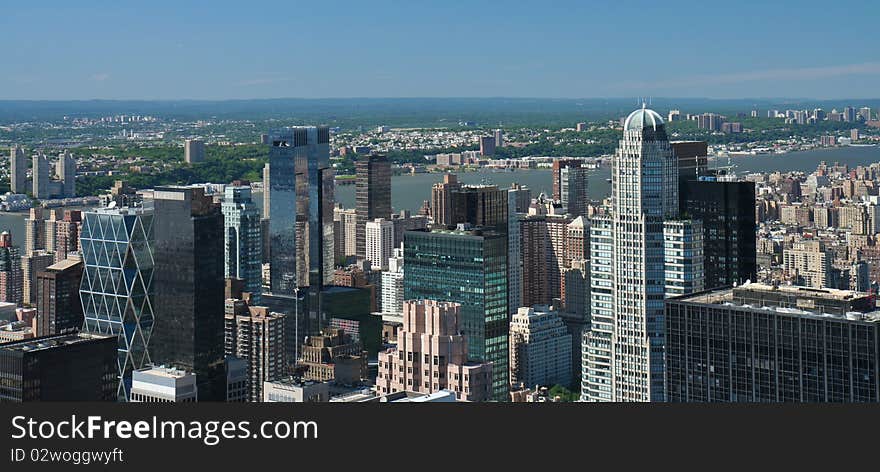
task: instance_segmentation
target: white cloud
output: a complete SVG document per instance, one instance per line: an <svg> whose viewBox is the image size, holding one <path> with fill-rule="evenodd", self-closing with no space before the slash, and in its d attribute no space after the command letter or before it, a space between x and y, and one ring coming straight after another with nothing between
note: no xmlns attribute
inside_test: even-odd
<svg viewBox="0 0 880 472"><path fill-rule="evenodd" d="M91 80L99 82L103 82L109 79L110 78L110 74L105 72L101 73L97 73L91 76Z"/></svg>
<svg viewBox="0 0 880 472"><path fill-rule="evenodd" d="M672 79L646 82L638 82L630 81L620 84L626 88L656 89L696 86L717 85L739 83L753 81L787 81L812 80L853 75L880 75L880 63L871 62L867 63L832 66L778 69L771 69L743 72L722 74L694 75Z"/></svg>

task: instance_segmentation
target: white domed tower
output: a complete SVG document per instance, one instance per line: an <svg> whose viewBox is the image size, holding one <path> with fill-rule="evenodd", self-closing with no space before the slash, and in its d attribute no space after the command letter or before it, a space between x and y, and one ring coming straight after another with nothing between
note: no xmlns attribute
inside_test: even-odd
<svg viewBox="0 0 880 472"><path fill-rule="evenodd" d="M674 217L678 215L678 164L670 146L662 117L658 113L644 106L640 109L634 111L625 119L623 138L620 142L613 164L612 183L612 196L615 210L633 211L637 209L649 216Z"/></svg>
<svg viewBox="0 0 880 472"><path fill-rule="evenodd" d="M596 257L596 277L610 278L611 283L600 287L593 287L591 297L593 327L584 340L585 363L583 383L589 394L581 397L587 401L663 401L665 372L663 355L665 335L664 316L665 276L664 220L678 217L678 174L677 161L669 144L663 120L660 115L644 106L634 111L625 119L623 135L613 162L612 177L612 208L607 223L610 230L606 244L610 246L612 256L604 262Z"/></svg>

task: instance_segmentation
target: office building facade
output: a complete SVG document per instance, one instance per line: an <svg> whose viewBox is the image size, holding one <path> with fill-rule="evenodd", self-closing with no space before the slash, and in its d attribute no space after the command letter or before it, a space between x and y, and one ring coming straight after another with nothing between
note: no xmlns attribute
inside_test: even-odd
<svg viewBox="0 0 880 472"><path fill-rule="evenodd" d="M226 186L221 208L223 215L225 231L224 242L224 278L234 278L244 281L244 289L254 297L255 303L259 304L262 290L262 228L260 212L252 200L251 188L247 186Z"/></svg>
<svg viewBox="0 0 880 472"><path fill-rule="evenodd" d="M18 247L13 245L12 236L7 230L0 234L0 302L12 303L18 305L23 302L23 273L21 265L21 253Z"/></svg>
<svg viewBox="0 0 880 472"><path fill-rule="evenodd" d="M463 224L459 230L412 231L406 234L404 245L405 270L404 295L405 300L420 299L457 302L461 304L461 322L463 334L467 337L469 358L474 361L493 363L492 397L497 400L506 401L509 389L508 368L508 348L509 320L507 293L507 235L493 230L470 230Z"/></svg>
<svg viewBox="0 0 880 472"><path fill-rule="evenodd" d="M132 370L141 368L151 363L149 345L154 324L153 300L154 256L153 209L146 207L124 207L120 208L103 208L85 212L80 242L83 255L84 270L80 290L80 297L84 318L83 331L87 333L112 335L118 337L118 398L123 401L129 398Z"/></svg>
<svg viewBox="0 0 880 472"><path fill-rule="evenodd" d="M69 333L34 338L0 344L0 375L4 380L0 386L0 403L11 402L52 401L115 401L117 393L117 336L79 333Z"/></svg>
<svg viewBox="0 0 880 472"><path fill-rule="evenodd" d="M224 327L223 320L225 293L223 253L223 216L219 208L201 187L186 187L170 186L156 188L154 192L154 264L153 287L157 295L152 302L155 313L155 325L151 338L151 358L154 363L177 367L195 374L199 382L200 400L222 400L223 378L223 345Z"/></svg>
<svg viewBox="0 0 880 472"><path fill-rule="evenodd" d="M357 217L356 236L356 256L361 259L366 257L366 224L378 218L389 219L392 213L391 202L391 171L390 162L385 155L371 155L361 157L355 162L356 174L356 213Z"/></svg>
<svg viewBox="0 0 880 472"><path fill-rule="evenodd" d="M41 336L58 334L73 330L81 330L83 323L83 313L79 295L79 291L82 280L84 266L80 258L71 258L51 265L37 275L37 335Z"/></svg>
<svg viewBox="0 0 880 472"><path fill-rule="evenodd" d="M285 128L271 132L269 138L269 189L270 217L269 221L270 277L271 293L279 295L293 295L297 287L313 287L317 290L332 279L333 257L333 190L335 185L332 168L329 163L329 128L309 126Z"/></svg>
<svg viewBox="0 0 880 472"><path fill-rule="evenodd" d="M702 221L703 231L705 288L709 289L743 283L747 280L756 280L757 274L755 198L755 187L753 182L737 182L702 180L685 180L681 182L680 197L680 207L691 219Z"/></svg>
<svg viewBox="0 0 880 472"><path fill-rule="evenodd" d="M378 219L366 222L365 227L366 237L364 258L369 261L372 267L378 270L388 270L388 259L392 256L394 237L394 230L393 223L389 220L382 218L376 218Z"/></svg>
<svg viewBox="0 0 880 472"><path fill-rule="evenodd" d="M835 289L819 289L751 283L736 287L709 291L667 300L667 368L668 402L878 402L880 395L877 380L880 376L880 350L878 346L880 319L872 297L867 294Z"/></svg>

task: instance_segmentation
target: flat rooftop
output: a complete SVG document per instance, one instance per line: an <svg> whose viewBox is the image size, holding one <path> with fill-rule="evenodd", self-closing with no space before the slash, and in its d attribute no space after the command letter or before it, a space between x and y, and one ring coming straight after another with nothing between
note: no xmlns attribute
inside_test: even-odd
<svg viewBox="0 0 880 472"><path fill-rule="evenodd" d="M29 352L44 350L87 342L95 340L108 338L112 336L81 333L66 334L47 336L0 344L0 350L5 350Z"/></svg>
<svg viewBox="0 0 880 472"><path fill-rule="evenodd" d="M706 304L722 305L797 316L806 316L820 318L829 318L846 319L854 321L876 322L880 321L880 310L874 309L868 312L854 311L843 313L828 313L821 310L821 306L801 305L800 300L818 299L843 302L854 301L868 297L867 293L849 290L833 289L818 289L810 287L783 285L777 286L762 283L752 282L740 286L702 292L676 298L677 301ZM751 292L757 294L776 294L787 295L797 300L796 306L759 306L741 302L742 292ZM740 297L735 296L735 290ZM871 306L875 306L873 300Z"/></svg>
<svg viewBox="0 0 880 472"><path fill-rule="evenodd" d="M65 259L49 266L48 266L46 270L61 271L65 270L83 262L79 259Z"/></svg>
<svg viewBox="0 0 880 472"><path fill-rule="evenodd" d="M186 377L194 374L186 372L185 370L179 369L172 367L162 366L153 366L140 369L136 371L138 374L156 377L175 379Z"/></svg>

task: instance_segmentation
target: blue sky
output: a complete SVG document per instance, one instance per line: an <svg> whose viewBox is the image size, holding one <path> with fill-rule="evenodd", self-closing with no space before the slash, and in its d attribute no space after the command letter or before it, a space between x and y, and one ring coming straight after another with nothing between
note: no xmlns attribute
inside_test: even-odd
<svg viewBox="0 0 880 472"><path fill-rule="evenodd" d="M107 2L85 0L52 2L6 0L0 11L0 99L210 99L296 97L627 97L646 96L731 98L786 97L809 98L874 98L880 95L880 49L876 48L880 27L880 1L749 0L725 1L530 1L321 1Z"/></svg>

